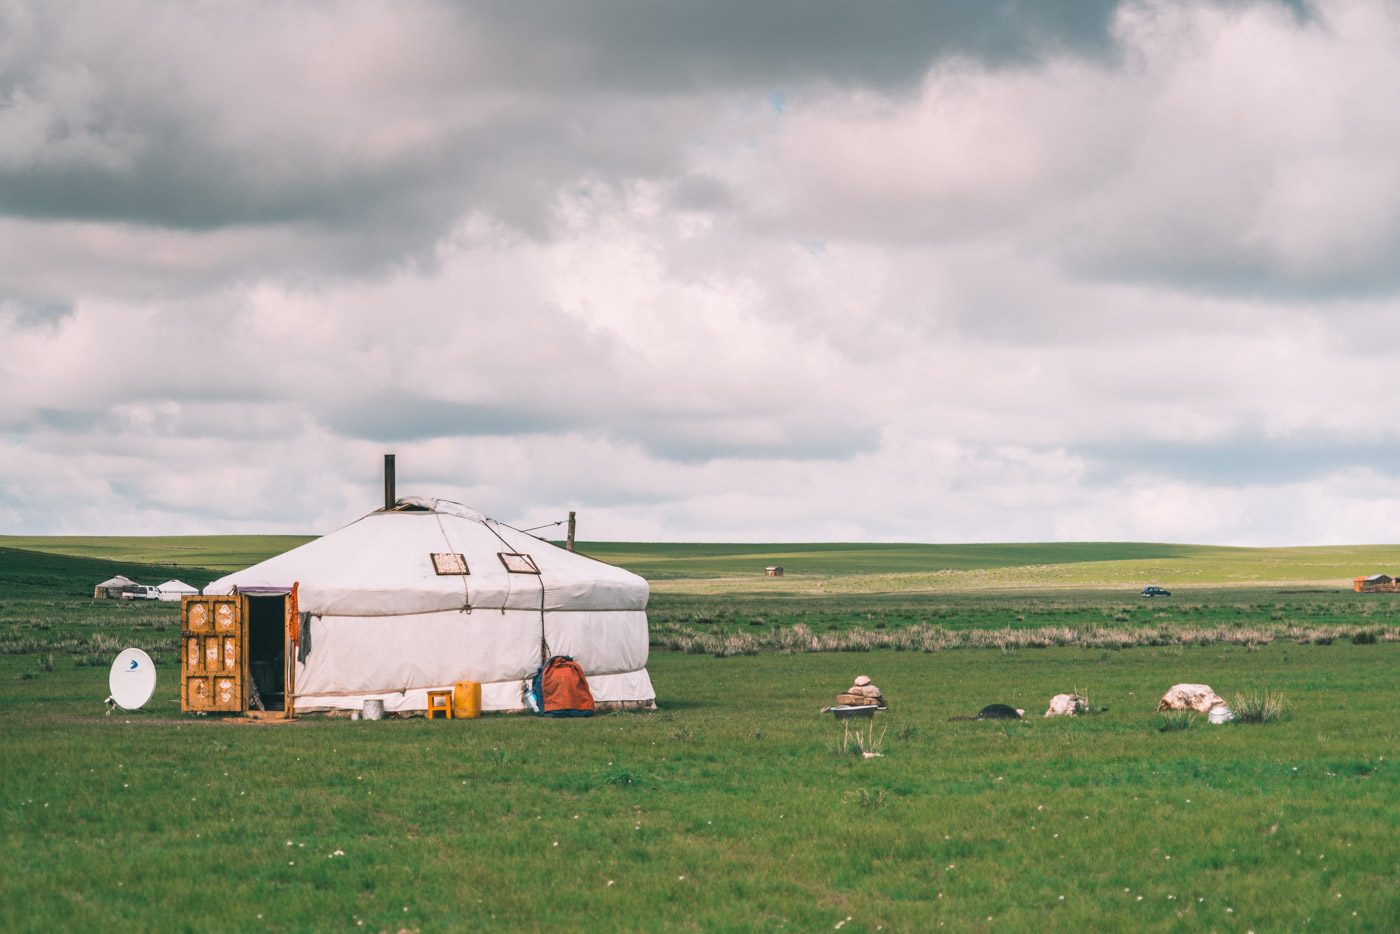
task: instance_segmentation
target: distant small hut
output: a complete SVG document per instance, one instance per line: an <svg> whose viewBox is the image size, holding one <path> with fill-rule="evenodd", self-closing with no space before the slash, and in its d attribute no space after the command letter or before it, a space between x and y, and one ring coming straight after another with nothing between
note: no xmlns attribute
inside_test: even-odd
<svg viewBox="0 0 1400 934"><path fill-rule="evenodd" d="M136 582L122 575L118 575L97 585L94 590L94 599L120 599L123 594L129 592L134 592L138 586Z"/></svg>
<svg viewBox="0 0 1400 934"><path fill-rule="evenodd" d="M1359 593L1390 592L1400 592L1400 585L1395 578L1382 573L1368 576L1359 576L1354 579L1354 590Z"/></svg>
<svg viewBox="0 0 1400 934"><path fill-rule="evenodd" d="M172 602L179 602L184 595L195 595L199 593L198 589L179 580L171 580L157 586L158 600Z"/></svg>
<svg viewBox="0 0 1400 934"><path fill-rule="evenodd" d="M784 575L784 568L781 566L769 566L765 568L765 575L771 577L780 577Z"/></svg>

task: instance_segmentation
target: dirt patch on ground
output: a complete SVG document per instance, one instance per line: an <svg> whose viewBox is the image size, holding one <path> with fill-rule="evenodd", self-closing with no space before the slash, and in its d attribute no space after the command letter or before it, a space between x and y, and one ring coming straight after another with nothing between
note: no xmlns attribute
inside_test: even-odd
<svg viewBox="0 0 1400 934"><path fill-rule="evenodd" d="M274 725L296 723L298 719L288 719L280 712L263 712L251 711L245 714L216 717L216 719L225 723L243 725Z"/></svg>

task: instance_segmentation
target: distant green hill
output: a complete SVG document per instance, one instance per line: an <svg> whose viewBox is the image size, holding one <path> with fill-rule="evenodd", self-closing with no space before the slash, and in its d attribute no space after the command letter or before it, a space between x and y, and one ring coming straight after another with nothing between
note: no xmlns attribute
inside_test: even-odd
<svg viewBox="0 0 1400 934"><path fill-rule="evenodd" d="M643 575L661 592L886 593L929 591L1079 589L1135 589L1151 582L1172 587L1322 586L1331 589L1347 587L1355 576L1383 571L1400 576L1400 545L1381 545L1272 548L1248 548L1148 543L1024 543L947 545L889 544L703 544L581 543L580 551ZM785 569L783 578L764 578L764 567L779 564Z"/></svg>
<svg viewBox="0 0 1400 934"><path fill-rule="evenodd" d="M1185 558L1199 553L1200 546L1147 543L1047 543L965 544L805 543L763 544L615 543L579 543L579 550L603 560L624 566L652 580L711 578L754 575L769 565L783 565L786 574L829 576L924 573L1125 560L1157 560Z"/></svg>
<svg viewBox="0 0 1400 934"><path fill-rule="evenodd" d="M118 574L122 574L142 584L158 585L172 579L178 579L200 589L220 573L203 568L79 557L0 547L0 597L48 595L56 596L91 597L96 585Z"/></svg>
<svg viewBox="0 0 1400 934"><path fill-rule="evenodd" d="M209 535L205 536L0 536L0 547L4 547L72 556L164 565L179 568L194 567L230 571L244 568L313 540L317 536L271 535Z"/></svg>
<svg viewBox="0 0 1400 934"><path fill-rule="evenodd" d="M1155 583L1171 588L1222 588L1299 585L1343 588L1357 575L1384 572L1400 576L1400 545L1246 548L1153 543L1103 543L901 544L805 543L756 544L580 542L579 552L638 573L653 583L655 591L678 593L891 593L1002 590L1125 589ZM313 536L244 536L46 537L0 536L0 547L90 559L117 573L134 563L161 566L152 575L183 578L196 585L206 568L209 576L245 567L313 540ZM782 565L783 578L765 578L764 567Z"/></svg>

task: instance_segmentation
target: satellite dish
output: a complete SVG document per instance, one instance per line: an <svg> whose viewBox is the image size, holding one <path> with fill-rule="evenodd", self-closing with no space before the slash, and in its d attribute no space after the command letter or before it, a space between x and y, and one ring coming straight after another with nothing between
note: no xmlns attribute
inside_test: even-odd
<svg viewBox="0 0 1400 934"><path fill-rule="evenodd" d="M121 652L114 661L109 677L110 696L108 700L125 710L139 709L151 698L156 685L156 672L153 662L145 652L136 648L128 648Z"/></svg>

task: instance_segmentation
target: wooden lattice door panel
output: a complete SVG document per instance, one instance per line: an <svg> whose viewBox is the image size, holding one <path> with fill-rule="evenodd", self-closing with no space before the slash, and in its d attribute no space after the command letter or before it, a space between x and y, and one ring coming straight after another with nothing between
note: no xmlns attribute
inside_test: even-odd
<svg viewBox="0 0 1400 934"><path fill-rule="evenodd" d="M245 691L247 664L246 616L243 598L237 596L209 597L190 596L182 600L182 711L241 712L247 709Z"/></svg>

